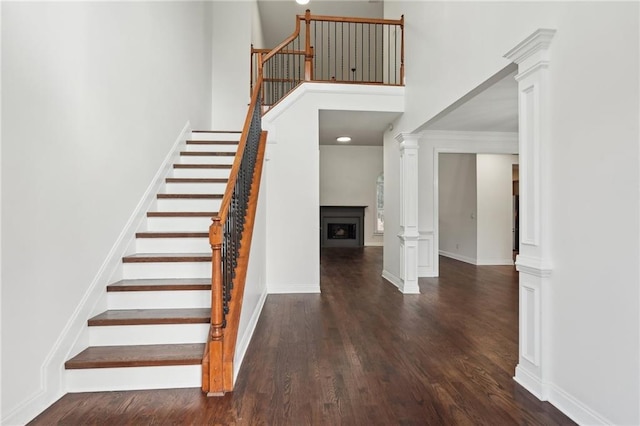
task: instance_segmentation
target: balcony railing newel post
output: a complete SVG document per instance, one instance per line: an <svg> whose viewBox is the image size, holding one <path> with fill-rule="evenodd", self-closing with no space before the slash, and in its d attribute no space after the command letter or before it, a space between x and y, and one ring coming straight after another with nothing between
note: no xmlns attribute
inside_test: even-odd
<svg viewBox="0 0 640 426"><path fill-rule="evenodd" d="M401 15L400 23L401 37L401 47L400 68L400 85L404 85L405 84L404 79L404 15Z"/></svg>
<svg viewBox="0 0 640 426"><path fill-rule="evenodd" d="M313 50L311 46L311 13L309 9L305 10L305 81L312 81L312 74Z"/></svg>

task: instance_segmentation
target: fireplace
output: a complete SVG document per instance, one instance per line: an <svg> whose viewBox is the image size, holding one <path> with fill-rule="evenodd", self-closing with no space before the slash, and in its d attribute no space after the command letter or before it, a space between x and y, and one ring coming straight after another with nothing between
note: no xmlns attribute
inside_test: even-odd
<svg viewBox="0 0 640 426"><path fill-rule="evenodd" d="M320 222L321 236L320 241L322 247L359 247L364 245L364 212L365 206L321 206L320 211Z"/></svg>

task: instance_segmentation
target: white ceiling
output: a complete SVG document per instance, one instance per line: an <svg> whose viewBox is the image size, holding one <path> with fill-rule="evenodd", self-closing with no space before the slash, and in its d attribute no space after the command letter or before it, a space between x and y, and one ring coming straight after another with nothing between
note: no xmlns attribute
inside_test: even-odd
<svg viewBox="0 0 640 426"><path fill-rule="evenodd" d="M512 132L518 132L518 96L517 83L514 77L516 73L516 67L513 63L473 90L422 126L419 130L479 131Z"/></svg>
<svg viewBox="0 0 640 426"><path fill-rule="evenodd" d="M369 18L383 18L383 0L351 0L347 1L333 0L312 0L306 5L299 5L293 0L258 0L258 5L265 44L265 46L254 46L265 48L273 48L294 32L295 26L295 16L304 14L306 9L310 10L312 14L319 15L360 17Z"/></svg>
<svg viewBox="0 0 640 426"><path fill-rule="evenodd" d="M389 129L389 126L401 113L384 112L324 110L320 111L319 122L319 141L320 145L358 145L363 146L370 145L383 146L383 133ZM337 136L350 136L353 140L347 144L336 142Z"/></svg>

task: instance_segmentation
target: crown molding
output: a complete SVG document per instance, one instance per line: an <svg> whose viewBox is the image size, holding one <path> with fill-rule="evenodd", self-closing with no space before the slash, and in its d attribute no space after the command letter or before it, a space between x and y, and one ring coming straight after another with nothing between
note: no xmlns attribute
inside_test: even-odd
<svg viewBox="0 0 640 426"><path fill-rule="evenodd" d="M547 50L557 30L549 29L538 29L528 37L504 55L505 58L517 64L520 64L530 57L536 54Z"/></svg>

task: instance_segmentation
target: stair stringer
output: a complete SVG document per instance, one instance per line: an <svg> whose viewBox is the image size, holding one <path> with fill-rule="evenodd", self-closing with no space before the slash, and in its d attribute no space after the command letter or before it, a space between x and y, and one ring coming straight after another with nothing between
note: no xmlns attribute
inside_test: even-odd
<svg viewBox="0 0 640 426"><path fill-rule="evenodd" d="M89 345L89 329L87 325L88 319L106 309L107 309L107 296L106 287L111 283L123 278L123 266L122 257L135 253L136 245L135 233L146 227L146 214L157 202L156 196L164 185L165 179L171 172L172 165L178 161L181 152L186 145L186 140L190 138L192 127L188 120L173 144L133 212L108 255L100 271L89 288L90 295L84 304L84 297L79 307L83 313L79 319L79 328L72 346L65 355L64 360L71 358Z"/></svg>
<svg viewBox="0 0 640 426"><path fill-rule="evenodd" d="M192 131L192 124L188 120L177 137L134 211L125 225L68 321L41 365L41 382L39 390L9 413L3 413L3 420L11 424L27 423L65 394L67 388L64 367L64 362L89 344L89 333L87 320L107 305L106 286L122 274L122 257L132 252L135 246L135 232L144 222L146 213L155 201L155 197L164 183L164 179L168 174Z"/></svg>

